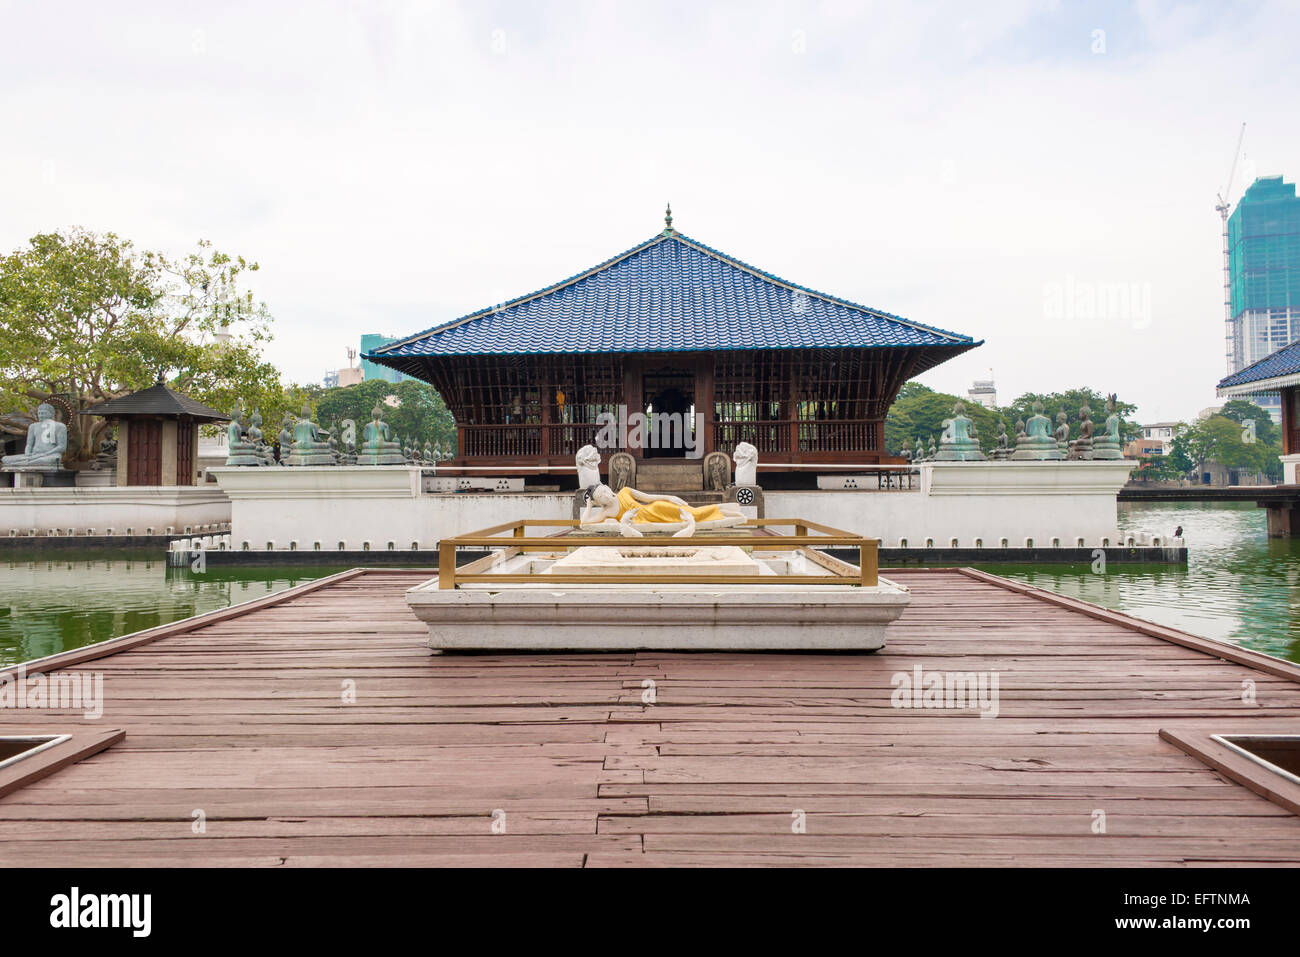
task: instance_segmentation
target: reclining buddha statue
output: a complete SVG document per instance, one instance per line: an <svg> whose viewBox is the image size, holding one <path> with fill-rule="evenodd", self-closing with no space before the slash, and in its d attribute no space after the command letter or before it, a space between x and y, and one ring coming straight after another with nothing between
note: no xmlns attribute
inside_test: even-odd
<svg viewBox="0 0 1300 957"><path fill-rule="evenodd" d="M583 510L580 520L581 527L588 530L617 523L620 534L629 537L640 537L657 525L664 533L672 529L672 537L691 537L699 524L708 528L725 527L742 524L747 520L739 505L731 502L693 507L677 496L649 493L626 487L616 492L607 484L598 484L587 488L589 503Z"/></svg>

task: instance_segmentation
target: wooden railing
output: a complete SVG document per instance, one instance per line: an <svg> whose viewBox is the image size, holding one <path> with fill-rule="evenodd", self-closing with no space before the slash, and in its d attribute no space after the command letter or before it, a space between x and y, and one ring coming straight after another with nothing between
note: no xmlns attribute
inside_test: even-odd
<svg viewBox="0 0 1300 957"><path fill-rule="evenodd" d="M579 520L555 519L516 520L439 542L438 588L453 589L459 584L741 584L776 585L781 584L878 586L878 540L799 518L750 519L741 528L751 533L749 537L704 532L687 539L667 537L644 537L635 539L637 549L680 549L685 546L726 547L741 544L761 550L796 552L820 567L824 574L783 574L761 575L714 574L675 575L640 573L589 575L540 572L505 573L489 571L503 558L523 552L554 552L597 543L610 544L609 537L581 535ZM503 550L458 569L456 551L460 548ZM859 562L856 566L818 551L827 547L857 547ZM774 534L771 529L781 527L792 529L792 534ZM544 529L544 535L528 536L528 528ZM616 539L619 545L628 545L628 539Z"/></svg>
<svg viewBox="0 0 1300 957"><path fill-rule="evenodd" d="M710 425L714 430L714 448L734 449L737 443L744 441L754 446L760 453L805 452L876 451L880 421L867 419L823 420L785 420L715 421Z"/></svg>
<svg viewBox="0 0 1300 957"><path fill-rule="evenodd" d="M785 420L713 421L707 424L713 435L713 448L729 451L742 441L752 445L761 453L800 453L877 451L881 424L879 420L861 419L831 420ZM573 456L583 445L594 444L601 427L593 423L522 423L495 425L468 425L461 427L461 454L468 458L524 458Z"/></svg>

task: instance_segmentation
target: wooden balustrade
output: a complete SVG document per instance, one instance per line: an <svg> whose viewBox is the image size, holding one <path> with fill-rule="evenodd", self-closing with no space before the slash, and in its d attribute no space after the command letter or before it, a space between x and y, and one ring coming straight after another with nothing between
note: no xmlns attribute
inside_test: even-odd
<svg viewBox="0 0 1300 957"><path fill-rule="evenodd" d="M883 424L873 419L819 420L785 420L711 421L706 427L712 431L712 448L731 451L742 441L753 445L761 454L786 454L878 451ZM470 459L507 459L573 456L583 445L594 444L601 427L594 423L522 423L516 424L466 425L460 428L462 438L461 455Z"/></svg>

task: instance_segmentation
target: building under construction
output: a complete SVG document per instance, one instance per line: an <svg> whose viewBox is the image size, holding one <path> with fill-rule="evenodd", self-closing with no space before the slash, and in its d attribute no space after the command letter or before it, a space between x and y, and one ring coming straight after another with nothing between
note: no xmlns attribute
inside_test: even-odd
<svg viewBox="0 0 1300 957"><path fill-rule="evenodd" d="M1300 202L1293 183L1285 183L1281 176L1256 179L1243 195L1228 221L1229 274L1230 278L1229 372L1236 373L1300 338ZM1279 422L1281 410L1278 398L1272 396L1256 399Z"/></svg>

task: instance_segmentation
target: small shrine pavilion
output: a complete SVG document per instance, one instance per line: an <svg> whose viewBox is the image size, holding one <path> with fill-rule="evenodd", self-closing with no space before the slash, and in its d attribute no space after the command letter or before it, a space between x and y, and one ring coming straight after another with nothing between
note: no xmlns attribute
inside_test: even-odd
<svg viewBox="0 0 1300 957"><path fill-rule="evenodd" d="M675 231L669 209L663 232L615 257L552 286L470 314L375 349L364 357L434 385L458 423L457 454L438 468L530 474L540 466L571 466L578 448L596 442L603 421L613 416L677 414L688 423L690 453L732 452L740 441L755 446L764 468L902 463L884 450L884 417L904 382L982 342L788 282ZM682 445L638 445L634 439L619 446L640 459L688 456Z"/></svg>
<svg viewBox="0 0 1300 957"><path fill-rule="evenodd" d="M150 388L102 403L79 413L104 417L117 426L117 469L116 484L120 486L189 486L197 483L199 426L210 423L229 422L229 417L169 388L161 380Z"/></svg>

